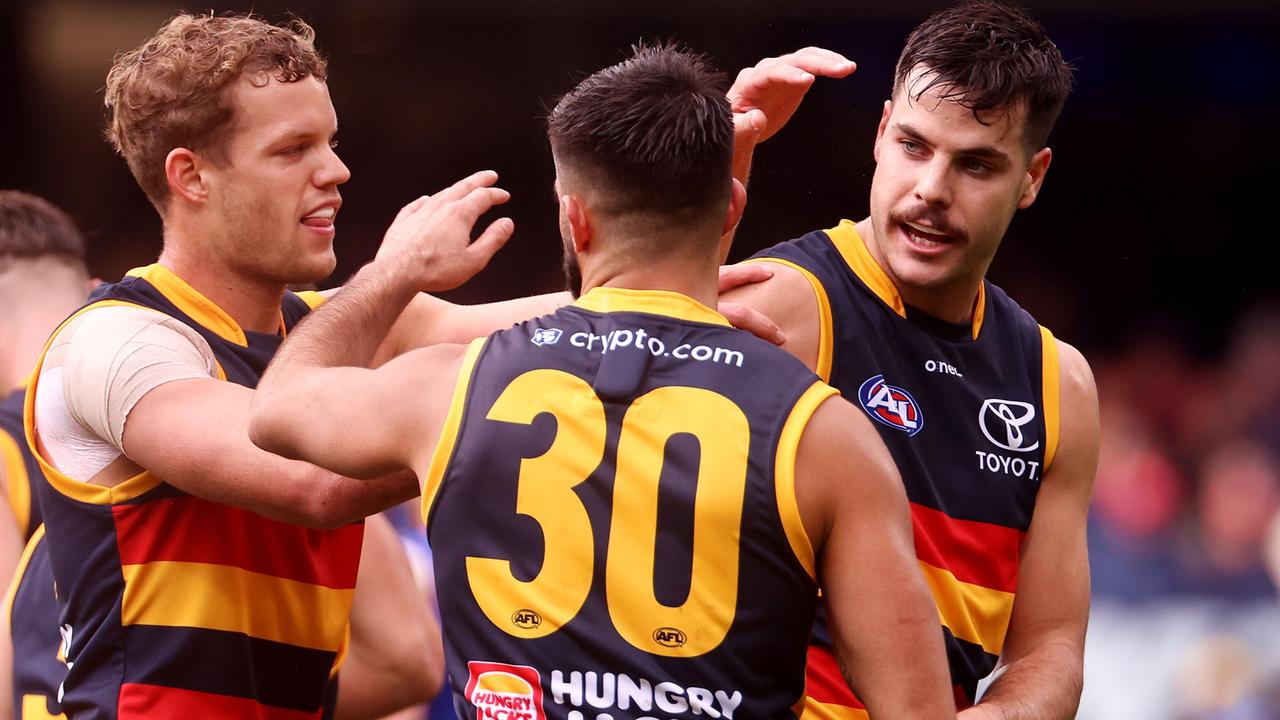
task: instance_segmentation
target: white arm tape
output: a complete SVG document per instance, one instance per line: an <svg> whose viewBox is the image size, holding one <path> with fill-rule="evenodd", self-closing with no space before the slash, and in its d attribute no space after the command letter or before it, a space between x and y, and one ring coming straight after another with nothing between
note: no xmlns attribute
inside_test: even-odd
<svg viewBox="0 0 1280 720"><path fill-rule="evenodd" d="M190 327L160 312L131 306L110 306L89 311L72 321L61 331L51 347L42 374L50 369L50 362L62 368L62 388L67 411L78 424L123 453L123 433L127 416L141 398L156 387L175 380L217 377L217 364L209 343Z"/></svg>

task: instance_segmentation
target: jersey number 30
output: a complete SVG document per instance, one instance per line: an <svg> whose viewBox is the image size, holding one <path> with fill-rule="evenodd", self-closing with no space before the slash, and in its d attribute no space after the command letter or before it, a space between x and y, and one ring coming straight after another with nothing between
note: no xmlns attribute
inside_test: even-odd
<svg viewBox="0 0 1280 720"><path fill-rule="evenodd" d="M605 575L606 605L615 628L628 643L644 652L673 657L692 657L711 651L723 641L733 620L737 603L739 536L746 483L749 428L744 412L728 398L706 389L666 385L636 399L624 414L618 445ZM542 369L525 372L507 386L488 413L488 420L528 425L541 413L552 413L558 424L555 440L543 455L521 460L515 511L539 523L546 546L540 573L527 582L514 577L508 559L466 557L467 576L476 601L492 623L517 638L539 638L555 632L579 612L591 589L594 546L588 513L573 488L587 479L605 457L606 418L603 404L584 380L560 370ZM681 432L698 438L700 453L694 508L692 564L688 597L679 607L659 602L653 584L660 481L667 439Z"/></svg>

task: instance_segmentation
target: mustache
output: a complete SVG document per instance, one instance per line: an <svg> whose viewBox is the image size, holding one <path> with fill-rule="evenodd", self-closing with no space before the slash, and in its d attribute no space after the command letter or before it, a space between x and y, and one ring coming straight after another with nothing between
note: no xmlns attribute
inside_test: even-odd
<svg viewBox="0 0 1280 720"><path fill-rule="evenodd" d="M966 240L968 236L964 229L950 222L945 213L936 210L927 206L916 206L903 210L890 212L890 219L897 223L905 223L909 222L927 226L950 237L960 240Z"/></svg>

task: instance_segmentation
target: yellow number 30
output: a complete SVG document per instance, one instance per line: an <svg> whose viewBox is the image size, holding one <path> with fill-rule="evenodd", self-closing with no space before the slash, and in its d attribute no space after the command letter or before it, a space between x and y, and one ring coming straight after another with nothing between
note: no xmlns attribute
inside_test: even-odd
<svg viewBox="0 0 1280 720"><path fill-rule="evenodd" d="M692 657L711 651L723 641L733 620L737 604L739 540L746 481L750 430L744 412L728 398L706 389L666 385L637 398L625 412L618 444L605 575L605 592L610 616L621 637L638 649L663 656ZM542 528L545 552L540 572L527 582L513 576L509 560L467 557L468 580L478 604L495 626L516 637L537 638L551 634L570 621L580 610L593 584L594 545L589 515L572 488L585 481L605 457L606 419L603 404L586 381L560 370L540 369L524 373L507 386L488 413L488 420L529 425L541 413L551 413L557 421L557 436L544 455L521 460L515 512L533 518ZM675 434L690 434L698 440L701 455L696 480L692 561L688 595L681 606L666 606L657 599L654 582L659 486L666 443Z"/></svg>

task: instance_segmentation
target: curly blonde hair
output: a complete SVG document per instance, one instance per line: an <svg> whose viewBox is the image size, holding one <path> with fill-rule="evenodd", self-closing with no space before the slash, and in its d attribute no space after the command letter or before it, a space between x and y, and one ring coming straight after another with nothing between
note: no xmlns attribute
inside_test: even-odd
<svg viewBox="0 0 1280 720"><path fill-rule="evenodd" d="M165 158L174 147L186 147L206 154L215 162L225 162L224 147L227 133L232 126L233 111L225 90L240 77L248 75L255 84L264 85L272 79L290 83L309 77L327 80L327 64L314 47L315 30L298 18L284 25L272 25L251 15L177 15L165 23L155 35L135 49L116 56L106 79L107 137L126 160L135 179L162 216L170 193L164 171Z"/></svg>

